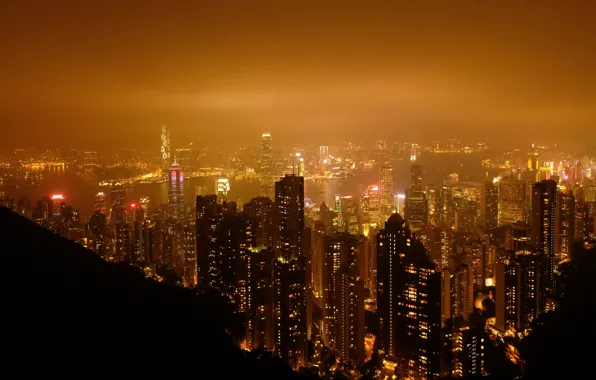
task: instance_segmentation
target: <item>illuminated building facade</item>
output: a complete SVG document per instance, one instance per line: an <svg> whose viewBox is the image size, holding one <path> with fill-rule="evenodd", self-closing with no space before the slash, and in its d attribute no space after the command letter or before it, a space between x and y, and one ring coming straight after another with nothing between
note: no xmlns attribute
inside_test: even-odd
<svg viewBox="0 0 596 380"><path fill-rule="evenodd" d="M268 349L273 350L275 346L274 341L275 324L274 321L274 306L273 299L274 295L273 280L274 250L270 248L260 250L256 249L248 251L246 267L249 288L247 295L249 298L248 306L247 331L247 338L246 345L248 349L255 349L262 345Z"/></svg>
<svg viewBox="0 0 596 380"><path fill-rule="evenodd" d="M422 186L422 169L421 165L413 163L412 163L410 167L410 190L413 191L417 192L421 192L423 191Z"/></svg>
<svg viewBox="0 0 596 380"><path fill-rule="evenodd" d="M275 183L275 224L277 229L275 243L276 253L276 257L289 261L302 256L302 251L304 226L304 178L294 175L286 174L286 176Z"/></svg>
<svg viewBox="0 0 596 380"><path fill-rule="evenodd" d="M394 171L393 167L389 166L384 166L380 168L379 182L380 184L379 190L380 188L379 222L379 226L383 226L384 224L394 212Z"/></svg>
<svg viewBox="0 0 596 380"><path fill-rule="evenodd" d="M186 286L192 287L196 285L197 275L196 244L196 232L195 221L184 225L183 230L183 255L184 260L183 267L183 280Z"/></svg>
<svg viewBox="0 0 596 380"><path fill-rule="evenodd" d="M375 185L370 185L365 191L362 195L360 205L363 228L364 230L364 226L369 227L367 228L378 226L379 221L380 195L380 191L379 186Z"/></svg>
<svg viewBox="0 0 596 380"><path fill-rule="evenodd" d="M360 230L360 223L358 202L356 198L349 195L347 196L341 196L340 200L341 204L341 210L343 230L344 231L351 234L358 234Z"/></svg>
<svg viewBox="0 0 596 380"><path fill-rule="evenodd" d="M105 258L108 251L107 242L107 228L106 215L100 212L100 210L96 210L89 220L86 227L87 233L87 237L89 241L88 248L92 250L96 253L101 257Z"/></svg>
<svg viewBox="0 0 596 380"><path fill-rule="evenodd" d="M359 279L358 272L355 267L350 268L343 265L334 275L335 289L334 301L335 307L335 348L339 355L338 361L341 363L351 363L361 367L364 363L364 340L365 334L364 305L365 289L363 280Z"/></svg>
<svg viewBox="0 0 596 380"><path fill-rule="evenodd" d="M386 355L389 362L397 363L398 377L426 379L438 378L440 370L441 287L441 274L437 272L433 263L428 259L421 243L413 239L404 219L395 213L387 222L384 229L379 232L377 241L378 285L377 297L380 322L380 347Z"/></svg>
<svg viewBox="0 0 596 380"><path fill-rule="evenodd" d="M517 222L506 227L505 234L505 249L515 252L520 251L527 245L532 243L532 228L528 223Z"/></svg>
<svg viewBox="0 0 596 380"><path fill-rule="evenodd" d="M126 218L125 201L125 189L123 185L117 182L111 189L110 197L112 206L111 209L110 220L111 224L115 225L124 223Z"/></svg>
<svg viewBox="0 0 596 380"><path fill-rule="evenodd" d="M405 218L408 222L411 227L417 229L421 229L425 227L427 223L427 203L425 193L422 191L414 191L409 189L406 190L405 207Z"/></svg>
<svg viewBox="0 0 596 380"><path fill-rule="evenodd" d="M526 221L527 204L526 187L526 183L523 181L511 179L505 180L503 179L498 182L499 192L499 207L498 224L503 225L512 224L521 221Z"/></svg>
<svg viewBox="0 0 596 380"><path fill-rule="evenodd" d="M273 201L269 198L265 197L257 197L252 199L249 203L245 204L242 211L244 215L256 221L256 246L269 247L273 247L273 244L275 232L274 217L273 213L274 209Z"/></svg>
<svg viewBox="0 0 596 380"><path fill-rule="evenodd" d="M323 312L323 327L321 336L326 345L330 347L335 347L336 343L336 318L337 304L335 298L336 293L335 284L336 286L335 276L338 270L342 267L351 267L355 262L356 250L360 240L357 236L345 233L337 233L332 236L324 237L324 244L325 250L322 271L323 299L322 298Z"/></svg>
<svg viewBox="0 0 596 380"><path fill-rule="evenodd" d="M223 212L221 207L217 202L217 195L196 196L196 235L197 263L198 277L200 282L207 284L212 284L215 280L215 274L213 269L216 252L216 240L215 231L219 221L222 217Z"/></svg>
<svg viewBox="0 0 596 380"><path fill-rule="evenodd" d="M216 181L216 191L217 197L220 202L224 202L227 201L230 188L229 180L226 178L218 178Z"/></svg>
<svg viewBox="0 0 596 380"><path fill-rule="evenodd" d="M499 196L498 187L494 183L490 182L485 182L483 186L482 193L482 199L483 227L485 231L488 231L497 227L498 227Z"/></svg>
<svg viewBox="0 0 596 380"><path fill-rule="evenodd" d="M263 133L261 137L261 195L265 197L274 198L274 176L273 159L272 142L272 138L270 133Z"/></svg>
<svg viewBox="0 0 596 380"><path fill-rule="evenodd" d="M558 192L556 222L557 230L555 236L556 258L555 256L556 262L559 262L570 257L575 239L575 221L576 215L575 208L576 200L572 191L565 189L563 189Z"/></svg>
<svg viewBox="0 0 596 380"><path fill-rule="evenodd" d="M164 125L162 125L161 130L161 145L160 152L161 150L162 167L165 169L169 167L172 161L171 152L170 132L168 128Z"/></svg>
<svg viewBox="0 0 596 380"><path fill-rule="evenodd" d="M442 292L442 318L443 322L448 321L454 322L458 319L467 323L469 318L469 314L473 312L474 306L474 285L472 268L468 263L469 256L465 255L457 255L449 258L449 266L443 269L442 276L443 285Z"/></svg>
<svg viewBox="0 0 596 380"><path fill-rule="evenodd" d="M545 266L546 257L541 253L527 246L524 250L513 253L504 261L496 264L496 327L503 332L509 330L522 331L528 328L533 319L545 310L546 302L546 290L542 281L544 277L541 272Z"/></svg>
<svg viewBox="0 0 596 380"><path fill-rule="evenodd" d="M537 251L541 251L545 256L546 264L544 275L545 286L550 289L554 286L555 278L556 252L556 241L557 225L556 221L558 194L557 183L552 180L547 180L534 184L532 190L532 242Z"/></svg>
<svg viewBox="0 0 596 380"><path fill-rule="evenodd" d="M167 181L168 189L168 201L169 217L175 220L182 220L184 217L184 177L179 164L173 162L168 171Z"/></svg>
<svg viewBox="0 0 596 380"><path fill-rule="evenodd" d="M437 225L439 221L438 215L437 192L434 185L428 185L425 192L427 203L427 223L433 225ZM398 208L398 214L399 212L399 206Z"/></svg>
<svg viewBox="0 0 596 380"><path fill-rule="evenodd" d="M306 365L308 356L307 347L307 313L306 274L305 270L306 264L304 256L287 262L282 256L274 261L274 286L275 338L275 352L295 370Z"/></svg>
<svg viewBox="0 0 596 380"><path fill-rule="evenodd" d="M95 211L98 211L103 214L106 214L106 204L107 204L106 200L106 196L104 192L98 192L95 197Z"/></svg>
<svg viewBox="0 0 596 380"><path fill-rule="evenodd" d="M485 365L485 355L486 351L485 347L490 344L488 334L480 327L463 326L453 330L452 337L452 356L451 354L452 366L450 376L455 378L468 377L479 377L486 376Z"/></svg>

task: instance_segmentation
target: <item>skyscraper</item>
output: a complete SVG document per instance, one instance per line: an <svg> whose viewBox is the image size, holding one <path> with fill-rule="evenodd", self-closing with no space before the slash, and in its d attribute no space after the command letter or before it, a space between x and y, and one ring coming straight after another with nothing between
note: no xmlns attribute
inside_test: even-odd
<svg viewBox="0 0 596 380"><path fill-rule="evenodd" d="M380 169L379 181L380 185L380 216L379 225L382 226L393 213L394 209L394 172L393 167L389 166L382 166Z"/></svg>
<svg viewBox="0 0 596 380"><path fill-rule="evenodd" d="M169 217L175 220L182 220L184 217L184 177L180 167L177 163L173 163L168 170L167 185L168 183L168 203Z"/></svg>
<svg viewBox="0 0 596 380"><path fill-rule="evenodd" d="M525 246L532 243L532 227L526 223L519 222L510 225L506 227L505 234L505 249L515 252L522 250Z"/></svg>
<svg viewBox="0 0 596 380"><path fill-rule="evenodd" d="M380 196L379 186L375 185L371 185L366 189L362 195L360 204L363 227L363 229L372 227L377 226L379 222L379 218Z"/></svg>
<svg viewBox="0 0 596 380"><path fill-rule="evenodd" d="M341 196L341 210L343 230L348 233L353 234L358 234L360 229L359 212L358 202L356 198L349 195L345 196Z"/></svg>
<svg viewBox="0 0 596 380"><path fill-rule="evenodd" d="M575 207L576 201L573 192L567 189L564 189L558 192L557 207L556 222L557 232L555 236L556 258L557 262L570 258L575 238L575 217L576 219Z"/></svg>
<svg viewBox="0 0 596 380"><path fill-rule="evenodd" d="M294 369L304 366L307 360L307 305L306 274L305 270L306 262L304 257L297 258L289 262L280 257L274 261L274 287L275 331L275 352Z"/></svg>
<svg viewBox="0 0 596 380"><path fill-rule="evenodd" d="M276 258L282 258L288 262L303 255L302 250L302 241L304 229L304 178L291 174L286 174L286 176L275 183L275 224L277 229L275 245L276 251Z"/></svg>
<svg viewBox="0 0 596 380"><path fill-rule="evenodd" d="M425 194L427 202L427 220L428 224L435 225L435 226L439 223L438 213L437 192L434 185L428 185L426 188Z"/></svg>
<svg viewBox="0 0 596 380"><path fill-rule="evenodd" d="M468 322L469 314L473 312L474 306L474 283L472 267L468 263L469 256L460 254L452 257L448 259L449 265L443 271L443 308L442 315L443 321L448 320L454 321L458 319Z"/></svg>
<svg viewBox="0 0 596 380"><path fill-rule="evenodd" d="M552 180L545 180L533 185L532 192L532 238L533 244L537 251L541 251L545 256L545 269L544 276L545 286L550 289L554 286L555 276L556 254L556 239L557 227L556 223L557 203L558 198L557 191L557 183Z"/></svg>
<svg viewBox="0 0 596 380"><path fill-rule="evenodd" d="M498 224L503 225L512 224L519 221L526 221L526 210L527 206L526 187L526 183L523 181L511 179L505 180L504 179L499 181L499 205Z"/></svg>
<svg viewBox="0 0 596 380"><path fill-rule="evenodd" d="M338 233L324 238L324 253L322 273L323 297L322 301L323 307L323 325L322 334L323 340L328 347L335 347L336 329L336 314L337 306L335 298L336 292L335 288L336 284L335 279L336 272L342 267L351 267L355 262L355 254L359 241L357 236L345 233Z"/></svg>
<svg viewBox="0 0 596 380"><path fill-rule="evenodd" d="M255 197L257 198L252 198L250 202L244 205L243 212L244 215L255 220L257 225L256 234L256 245L266 247L272 248L274 239L275 228L273 218L274 205L272 199L265 197Z"/></svg>
<svg viewBox="0 0 596 380"><path fill-rule="evenodd" d="M272 150L272 138L270 133L263 133L261 139L261 195L266 197L273 198L274 184L273 155Z"/></svg>
<svg viewBox="0 0 596 380"><path fill-rule="evenodd" d="M216 188L218 200L221 202L223 202L227 201L230 188L229 180L226 178L218 178L216 181Z"/></svg>
<svg viewBox="0 0 596 380"><path fill-rule="evenodd" d="M213 262L215 258L216 251L215 231L218 223L222 216L221 206L217 204L217 197L214 195L196 196L196 234L197 268L199 283L209 284L215 281L214 276Z"/></svg>
<svg viewBox="0 0 596 380"><path fill-rule="evenodd" d="M343 266L334 275L335 287L335 293L334 297L335 305L335 347L339 355L339 361L343 363L352 363L358 366L364 365L364 337L365 333L364 306L365 289L363 280L359 278L358 272L354 266L350 268Z"/></svg>
<svg viewBox="0 0 596 380"><path fill-rule="evenodd" d="M161 151L162 167L165 169L169 167L171 163L171 158L172 160L171 153L170 132L168 128L164 125L162 125L161 130Z"/></svg>
<svg viewBox="0 0 596 380"><path fill-rule="evenodd" d="M377 244L378 284L378 311L381 327L380 346L387 356L387 360L397 364L398 377L409 378L432 379L439 377L440 367L441 287L441 275L427 256L421 242L413 239L404 219L395 213L387 222L384 229L379 232Z"/></svg>
<svg viewBox="0 0 596 380"><path fill-rule="evenodd" d="M546 258L541 252L537 252L531 247L527 246L522 250L512 254L505 260L496 266L496 327L503 331L511 329L519 331L528 328L533 319L545 310L546 300L545 286L542 282L543 277L541 272Z"/></svg>
<svg viewBox="0 0 596 380"><path fill-rule="evenodd" d="M415 191L422 191L422 169L421 165L413 163L412 162L410 169L410 190Z"/></svg>
<svg viewBox="0 0 596 380"><path fill-rule="evenodd" d="M111 214L110 216L111 224L115 225L117 224L124 223L125 219L125 189L123 185L118 183L111 188L111 192L110 194L112 207L111 208Z"/></svg>
<svg viewBox="0 0 596 380"><path fill-rule="evenodd" d="M103 214L106 214L106 197L104 192L98 192L95 197L95 211L98 211Z"/></svg>
<svg viewBox="0 0 596 380"><path fill-rule="evenodd" d="M412 228L419 229L423 228L427 223L427 217L428 217L426 197L424 191L414 191L411 189L406 190L405 209L405 218Z"/></svg>
<svg viewBox="0 0 596 380"><path fill-rule="evenodd" d="M482 195L482 202L483 224L484 230L488 231L497 227L498 225L498 215L499 195L498 188L492 182L488 181L484 183Z"/></svg>

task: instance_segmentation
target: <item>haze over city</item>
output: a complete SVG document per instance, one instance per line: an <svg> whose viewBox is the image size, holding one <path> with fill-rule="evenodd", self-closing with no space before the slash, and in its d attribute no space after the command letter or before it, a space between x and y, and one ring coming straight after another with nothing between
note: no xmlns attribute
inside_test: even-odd
<svg viewBox="0 0 596 380"><path fill-rule="evenodd" d="M165 123L184 140L231 146L267 130L274 134L278 142L306 142L310 140L369 139L371 130L383 138L425 139L473 136L507 141L540 139L545 142L572 142L585 144L596 137L593 126L596 121L596 53L592 47L596 29L592 18L596 6L590 1L479 2L475 1L376 2L182 1L59 1L4 1L0 8L0 47L4 53L0 66L2 147L8 148L27 131L27 143L63 148L76 144L97 148L116 145L145 148L155 145L152 135L143 132Z"/></svg>
<svg viewBox="0 0 596 380"><path fill-rule="evenodd" d="M584 379L593 374L596 298L588 296L596 287L596 4L592 1L388 1L19 0L0 2L0 225L0 295L3 317L0 323L0 376L42 379L83 378L402 380L478 379Z"/></svg>

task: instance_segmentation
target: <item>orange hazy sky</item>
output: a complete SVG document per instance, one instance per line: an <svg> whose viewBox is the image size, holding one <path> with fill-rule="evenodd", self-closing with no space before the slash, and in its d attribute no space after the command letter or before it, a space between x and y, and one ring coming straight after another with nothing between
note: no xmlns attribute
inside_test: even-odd
<svg viewBox="0 0 596 380"><path fill-rule="evenodd" d="M580 141L596 140L596 3L589 1L321 1L81 0L30 1L0 1L0 111L1 147L13 147L34 144L53 146L86 146L124 145L146 147L157 143L161 123L171 127L175 146L189 142L222 144L257 142L261 131L270 131L277 140L305 142L347 138L392 138L404 140L488 135L492 138Z"/></svg>

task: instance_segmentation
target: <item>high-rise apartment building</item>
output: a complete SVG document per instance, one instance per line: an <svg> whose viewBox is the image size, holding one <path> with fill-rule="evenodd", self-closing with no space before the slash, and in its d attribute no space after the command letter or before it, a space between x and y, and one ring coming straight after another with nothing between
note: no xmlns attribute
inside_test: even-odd
<svg viewBox="0 0 596 380"><path fill-rule="evenodd" d="M184 217L184 177L179 164L173 162L168 171L167 181L168 189L168 203L169 217L176 221L181 221Z"/></svg>
<svg viewBox="0 0 596 380"><path fill-rule="evenodd" d="M338 233L324 238L324 255L322 271L322 278L323 292L322 296L323 314L323 326L321 335L326 345L330 347L335 347L336 343L336 318L337 304L335 298L336 293L335 284L335 276L338 270L342 267L350 267L355 263L356 255L356 250L360 240L357 236L345 233Z"/></svg>
<svg viewBox="0 0 596 380"><path fill-rule="evenodd" d="M503 179L498 182L499 192L499 204L498 225L506 225L521 221L526 221L527 208L526 183L523 181L512 179Z"/></svg>
<svg viewBox="0 0 596 380"><path fill-rule="evenodd" d="M468 264L469 257L463 253L449 258L449 263L448 267L444 268L442 274L443 285L442 290L442 318L443 322L450 320L452 323L458 319L467 323L469 318L469 314L473 312L474 308L474 283L472 266Z"/></svg>
<svg viewBox="0 0 596 380"><path fill-rule="evenodd" d="M348 195L340 197L341 208L342 226L344 231L351 234L358 234L360 230L359 206L357 198Z"/></svg>
<svg viewBox="0 0 596 380"><path fill-rule="evenodd" d="M263 133L261 137L261 195L265 197L274 198L274 172L273 161L272 142L272 138L270 133Z"/></svg>
<svg viewBox="0 0 596 380"><path fill-rule="evenodd" d="M382 166L379 173L380 193L380 200L379 225L383 226L384 224L394 212L394 171L393 167L389 166Z"/></svg>
<svg viewBox="0 0 596 380"><path fill-rule="evenodd" d="M537 251L541 251L545 256L546 265L544 275L545 286L550 289L554 286L555 278L556 254L556 234L558 229L556 221L558 194L557 183L552 180L545 180L533 185L532 192L532 242Z"/></svg>
<svg viewBox="0 0 596 380"><path fill-rule="evenodd" d="M274 305L275 331L274 335L275 347L275 352L293 368L297 369L307 364L308 351L307 350L308 332L306 281L306 259L302 257L287 261L283 256L274 260Z"/></svg>
<svg viewBox="0 0 596 380"><path fill-rule="evenodd" d="M335 290L334 298L335 308L335 348L339 355L339 361L345 363L352 363L358 366L364 365L364 341L365 335L364 304L365 292L364 281L358 277L358 272L355 267L347 267L343 266L334 274Z"/></svg>
<svg viewBox="0 0 596 380"><path fill-rule="evenodd" d="M256 246L269 247L273 247L274 236L275 232L274 217L273 213L274 209L273 201L269 198L265 197L255 197L257 198L252 198L250 202L244 205L243 210L244 215L255 220L257 225L256 232Z"/></svg>
<svg viewBox="0 0 596 380"><path fill-rule="evenodd" d="M439 221L439 213L437 191L434 185L428 185L426 188L425 194L427 202L427 223L431 225L438 225Z"/></svg>
<svg viewBox="0 0 596 380"><path fill-rule="evenodd" d="M218 205L216 195L196 196L196 233L197 267L199 283L210 284L215 281L214 264L216 249L215 231L223 213L222 208Z"/></svg>
<svg viewBox="0 0 596 380"><path fill-rule="evenodd" d="M110 195L112 208L111 208L110 221L112 225L120 224L125 222L126 218L125 199L125 189L123 185L118 183L111 187Z"/></svg>
<svg viewBox="0 0 596 380"><path fill-rule="evenodd" d="M277 229L275 242L276 254L276 258L282 258L288 262L303 255L302 250L303 245L304 219L304 178L292 174L288 174L275 183L275 224Z"/></svg>
<svg viewBox="0 0 596 380"><path fill-rule="evenodd" d="M499 198L499 191L498 187L491 182L485 182L483 186L482 193L482 202L481 208L483 216L482 218L484 231L488 231L497 227L498 226Z"/></svg>
<svg viewBox="0 0 596 380"><path fill-rule="evenodd" d="M421 165L413 163L412 163L410 167L410 189L411 191L422 192L422 169Z"/></svg>
<svg viewBox="0 0 596 380"><path fill-rule="evenodd" d="M428 212L427 211L427 203L425 193L422 191L414 191L409 189L406 190L405 209L405 213L404 217L412 228L417 229L421 229L425 227L427 223Z"/></svg>
<svg viewBox="0 0 596 380"><path fill-rule="evenodd" d="M546 257L530 248L512 254L506 259L496 265L496 327L502 331L512 330L521 331L529 326L533 319L545 310L546 300L545 288L542 283L542 270Z"/></svg>
<svg viewBox="0 0 596 380"><path fill-rule="evenodd" d="M384 229L379 232L377 244L378 282L378 310L381 326L380 347L387 356L387 361L394 362L398 372L396 376L406 378L431 379L439 377L440 367L441 288L441 275L427 256L422 243L413 239L404 219L395 213L387 222Z"/></svg>
<svg viewBox="0 0 596 380"><path fill-rule="evenodd" d="M558 192L556 219L556 226L557 230L555 236L555 247L556 251L555 258L557 263L572 256L571 255L576 232L575 225L576 213L575 209L576 201L573 192L567 189L563 189Z"/></svg>

